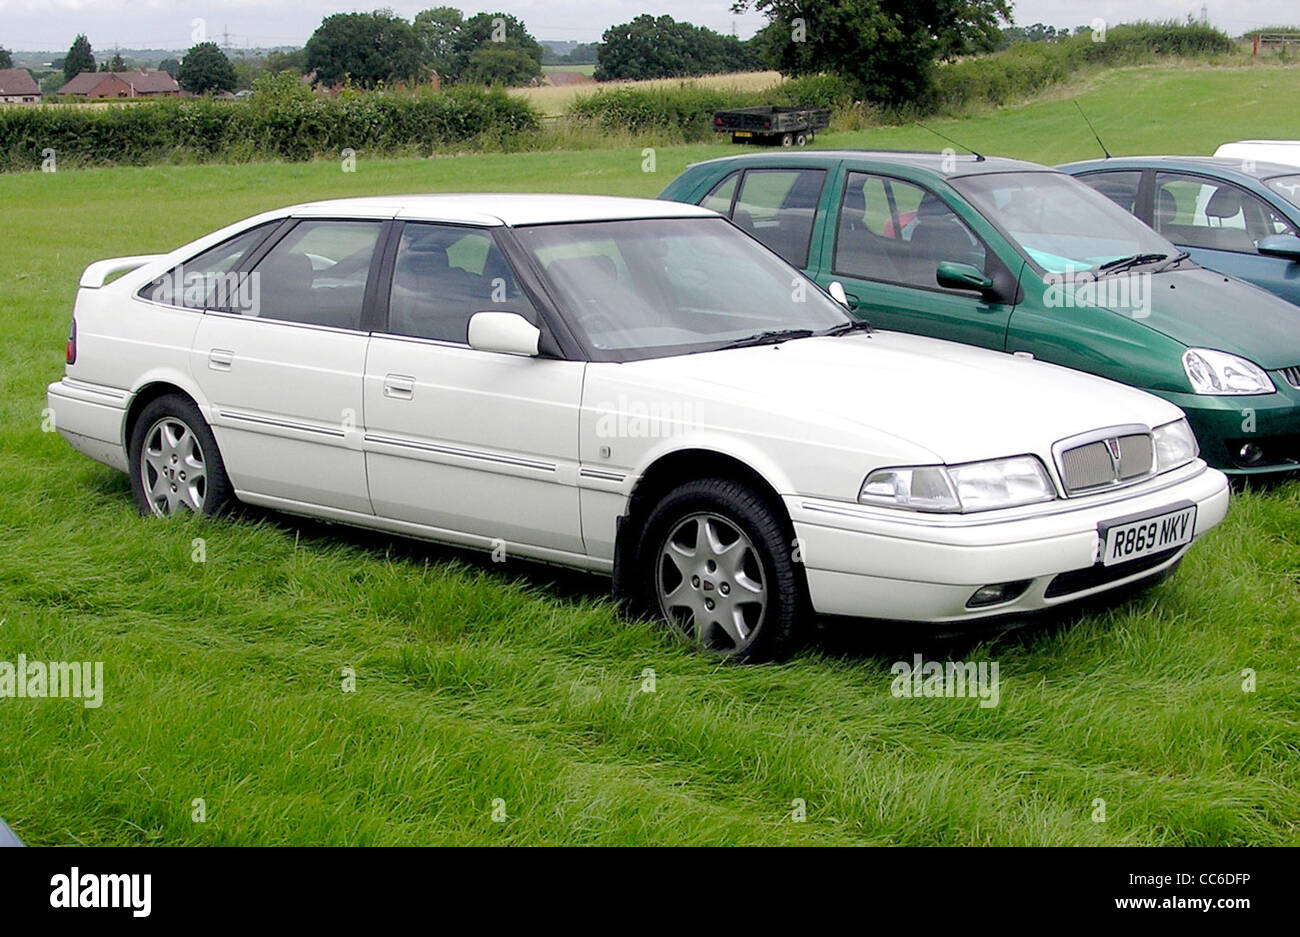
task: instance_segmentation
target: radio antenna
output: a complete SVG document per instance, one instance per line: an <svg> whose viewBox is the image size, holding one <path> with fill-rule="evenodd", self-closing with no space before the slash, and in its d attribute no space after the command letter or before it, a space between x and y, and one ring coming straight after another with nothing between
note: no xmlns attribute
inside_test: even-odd
<svg viewBox="0 0 1300 937"><path fill-rule="evenodd" d="M973 149L958 142L942 133L916 121L916 125L940 137L950 143L956 146L966 150L975 156L977 162L981 162L985 160L984 156Z"/></svg>
<svg viewBox="0 0 1300 937"><path fill-rule="evenodd" d="M1104 154L1106 159L1112 158L1112 154L1109 152L1104 143L1076 99L1074 102L1080 114L1088 125Z"/></svg>

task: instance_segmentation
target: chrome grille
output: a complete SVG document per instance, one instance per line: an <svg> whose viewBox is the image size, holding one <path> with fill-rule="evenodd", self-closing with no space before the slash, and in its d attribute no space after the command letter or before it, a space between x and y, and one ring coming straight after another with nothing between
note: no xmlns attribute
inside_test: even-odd
<svg viewBox="0 0 1300 937"><path fill-rule="evenodd" d="M1153 472L1153 445L1150 433L1126 432L1108 435L1103 432L1090 435L1089 439L1073 446L1068 439L1058 450L1058 466L1068 495L1129 483L1141 479Z"/></svg>
<svg viewBox="0 0 1300 937"><path fill-rule="evenodd" d="M1285 368L1281 369L1281 373L1288 384L1294 388L1300 389L1300 366Z"/></svg>

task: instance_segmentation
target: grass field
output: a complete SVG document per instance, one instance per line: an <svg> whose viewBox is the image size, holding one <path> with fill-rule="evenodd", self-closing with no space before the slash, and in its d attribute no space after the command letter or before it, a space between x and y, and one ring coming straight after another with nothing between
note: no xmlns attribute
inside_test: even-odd
<svg viewBox="0 0 1300 937"><path fill-rule="evenodd" d="M0 285L0 480L0 660L104 661L106 690L99 710L72 700L0 700L0 813L29 844L507 843L1297 844L1300 835L1300 484L1238 496L1225 524L1194 549L1174 579L1117 607L1052 618L1010 635L939 641L914 632L837 626L820 632L806 652L787 664L736 668L694 656L649 625L622 620L604 598L605 582L251 511L222 520L146 521L134 514L125 478L80 457L42 428L43 386L58 375L77 275L96 258L164 250L260 209L318 197L439 190L547 190L655 195L687 162L732 151L728 146L661 148L657 174L642 173L640 148L374 162L361 156L355 175L332 163L120 169L0 176L0 198L9 240ZM1079 97L1114 152L1209 151L1226 138L1298 135L1300 71L1139 69L1106 77ZM1064 98L941 125L943 131L988 152L1048 161L1087 156L1096 146ZM1000 705L985 709L975 700L893 698L889 665L915 653L1000 664ZM915 129L827 135L819 144L935 147ZM356 669L356 692L342 693L343 668ZM194 822L195 798L205 801L206 822ZM1244 670L1255 672L1255 692L1243 692ZM806 804L806 822L793 822L794 802ZM205 562L194 562L195 538L204 540Z"/></svg>
<svg viewBox="0 0 1300 937"><path fill-rule="evenodd" d="M780 83L782 77L775 71L738 73L687 79L657 79L645 81L615 81L603 82L597 85L583 84L559 87L547 86L511 89L510 93L528 99L544 116L555 116L565 113L571 101L579 95L589 95L600 89L608 90L624 86L645 87L667 86L674 87L684 82L712 88L736 89L742 91L762 90ZM562 70L578 70L576 67Z"/></svg>

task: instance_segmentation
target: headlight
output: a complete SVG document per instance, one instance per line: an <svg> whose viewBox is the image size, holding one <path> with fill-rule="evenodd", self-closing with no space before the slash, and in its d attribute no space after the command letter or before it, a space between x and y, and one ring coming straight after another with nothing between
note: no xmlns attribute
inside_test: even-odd
<svg viewBox="0 0 1300 937"><path fill-rule="evenodd" d="M1050 479L1039 460L1031 455L950 466L926 466L879 469L871 473L863 483L858 497L859 502L928 512L970 512L1012 507L1055 499L1056 495Z"/></svg>
<svg viewBox="0 0 1300 937"><path fill-rule="evenodd" d="M1157 473L1166 471L1190 462L1199 455L1199 446L1189 425L1185 418L1156 427L1152 433Z"/></svg>
<svg viewBox="0 0 1300 937"><path fill-rule="evenodd" d="M1269 394L1275 392L1275 387L1270 377L1255 364L1241 357L1212 349L1190 348L1182 355L1182 362L1187 376L1195 393L1205 395L1246 395Z"/></svg>

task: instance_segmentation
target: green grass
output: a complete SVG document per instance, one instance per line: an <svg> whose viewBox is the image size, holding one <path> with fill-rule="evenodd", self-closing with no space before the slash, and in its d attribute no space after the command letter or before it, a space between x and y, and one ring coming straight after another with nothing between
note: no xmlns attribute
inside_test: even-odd
<svg viewBox="0 0 1300 937"><path fill-rule="evenodd" d="M0 659L103 660L107 686L100 710L70 700L0 700L0 813L30 844L529 843L1293 844L1300 840L1300 485L1238 496L1225 524L1195 548L1174 579L1113 609L1063 616L1001 639L936 642L915 631L836 627L789 664L757 667L721 666L688 652L651 626L622 620L604 598L605 582L249 511L224 520L146 521L134 514L124 478L79 456L41 428L44 384L58 377L75 279L89 261L168 248L258 210L310 198L417 191L532 189L653 195L690 161L732 151L728 146L661 148L657 174L642 173L640 148L360 163L354 175L330 163L99 170L0 176L8 248L0 275L0 479ZM1223 139L1274 135L1300 108L1295 70L1175 71L1155 68L1109 76L1081 99L1115 152L1207 151ZM1052 161L1090 155L1092 141L1064 99L943 124L941 130L990 152ZM1000 663L1001 705L982 710L974 700L892 698L890 664L917 652ZM825 145L934 146L918 130L826 135ZM342 668L356 668L356 693L341 693ZM194 798L206 799L207 823L191 822ZM793 800L806 801L807 823L790 822ZM194 538L206 541L206 563L191 561ZM1257 692L1242 693L1242 672L1256 671ZM1106 800L1106 822L1092 822L1094 799ZM508 820L491 822L494 799L501 798ZM640 692L645 670L655 671L655 692Z"/></svg>

